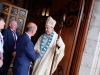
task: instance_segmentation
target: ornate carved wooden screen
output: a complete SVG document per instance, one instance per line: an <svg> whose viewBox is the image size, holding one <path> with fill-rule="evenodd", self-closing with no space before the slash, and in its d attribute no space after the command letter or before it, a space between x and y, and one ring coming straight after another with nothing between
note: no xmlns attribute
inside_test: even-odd
<svg viewBox="0 0 100 75"><path fill-rule="evenodd" d="M18 26L17 31L20 33L18 34L22 34L24 30L26 20L27 16L28 10L15 6L4 2L2 2L3 4L3 8L2 12L6 15L6 18L5 23L6 23L5 27L6 29L9 25L9 22L12 20L16 20L18 22Z"/></svg>
<svg viewBox="0 0 100 75"><path fill-rule="evenodd" d="M75 51L75 47L78 35L81 22L82 18L82 16L84 8L84 3L83 1L85 0L69 0L65 1L67 0L61 1L63 0L59 1L59 3L51 7L51 11L54 11L52 12L51 12L53 16L57 21L58 24L57 24L55 29L58 33L59 27L59 25L61 20L64 13L66 13L66 18L64 26L62 30L61 36L65 44L65 55L63 59L60 63L55 73L53 74L56 75L71 75L69 74L71 66L71 65L73 58L74 53ZM54 3L56 3L55 1Z"/></svg>

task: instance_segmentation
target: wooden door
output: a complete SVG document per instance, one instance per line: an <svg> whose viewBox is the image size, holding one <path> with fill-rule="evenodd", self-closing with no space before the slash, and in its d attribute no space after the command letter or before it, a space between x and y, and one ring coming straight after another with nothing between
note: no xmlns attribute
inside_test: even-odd
<svg viewBox="0 0 100 75"><path fill-rule="evenodd" d="M69 75L69 72L70 70L73 57L76 43L77 39L80 26L81 21L84 8L84 3L83 1L85 0L66 0L68 1L64 0L63 1L61 0L57 0L57 1L53 1L52 3L56 3L58 1L60 3L56 4L56 7L55 4L52 4L51 11L52 11L51 14L57 21L57 24L55 29L58 33L59 32L59 28L60 22L64 13L66 13L66 18L63 29L62 30L61 36L65 44L65 55L61 62L60 63L55 73L53 74L56 75Z"/></svg>

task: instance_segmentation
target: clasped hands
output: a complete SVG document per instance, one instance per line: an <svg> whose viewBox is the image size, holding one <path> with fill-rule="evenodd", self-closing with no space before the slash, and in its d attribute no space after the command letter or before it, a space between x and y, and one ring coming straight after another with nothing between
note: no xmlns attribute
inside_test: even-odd
<svg viewBox="0 0 100 75"><path fill-rule="evenodd" d="M36 52L39 53L42 51L39 49L37 49Z"/></svg>

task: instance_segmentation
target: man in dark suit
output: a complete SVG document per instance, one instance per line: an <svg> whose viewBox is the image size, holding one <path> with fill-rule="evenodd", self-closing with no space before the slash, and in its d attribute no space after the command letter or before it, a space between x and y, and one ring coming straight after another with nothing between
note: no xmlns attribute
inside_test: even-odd
<svg viewBox="0 0 100 75"><path fill-rule="evenodd" d="M13 75L28 75L29 73L28 74L30 66L31 62L32 62L37 59L40 55L40 51L39 49L36 53L34 50L34 45L31 40L31 37L34 36L37 30L37 27L35 23L30 22L30 24L29 22L26 28L26 32L20 36L19 37L16 43L16 54L13 66Z"/></svg>
<svg viewBox="0 0 100 75"><path fill-rule="evenodd" d="M9 28L3 30L3 34L4 38L3 36L4 42L4 47L3 45L4 51L4 55L3 53L4 58L3 61L3 65L0 69L0 75L7 75L11 62L13 57L15 57L16 53L16 49L15 51L16 47L16 41L18 37L18 33L16 32L17 26L17 22L13 20L13 21L10 22L9 27ZM14 34L14 32L15 32L15 33Z"/></svg>

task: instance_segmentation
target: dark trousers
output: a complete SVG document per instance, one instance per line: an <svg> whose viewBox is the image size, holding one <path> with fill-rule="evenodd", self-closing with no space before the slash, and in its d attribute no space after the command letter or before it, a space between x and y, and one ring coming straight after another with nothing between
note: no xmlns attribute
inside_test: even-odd
<svg viewBox="0 0 100 75"><path fill-rule="evenodd" d="M5 52L4 51L4 55L2 56L4 56L3 61L3 65L0 69L0 75L7 75L9 69L12 59L12 54Z"/></svg>

